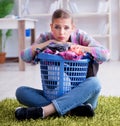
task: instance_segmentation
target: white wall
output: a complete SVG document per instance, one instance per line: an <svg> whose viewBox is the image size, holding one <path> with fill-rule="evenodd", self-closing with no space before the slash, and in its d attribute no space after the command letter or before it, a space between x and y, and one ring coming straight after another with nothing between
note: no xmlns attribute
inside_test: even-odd
<svg viewBox="0 0 120 126"><path fill-rule="evenodd" d="M6 47L6 49L5 49L7 53L7 57L18 57L18 37L17 30L12 30L12 35L7 42ZM17 7L18 9L17 2L19 0L15 0L15 4L14 9L11 14L17 15L18 13ZM6 31L5 29L4 32Z"/></svg>
<svg viewBox="0 0 120 126"><path fill-rule="evenodd" d="M119 27L119 22L118 18L119 20L118 7L118 1L120 0L111 0L112 4L111 2L112 8L111 6L112 17L111 15L112 19L112 46L111 59L114 60L119 60L120 58L120 45L119 40L120 42ZM18 42L16 32L17 31L13 31L13 35L11 39L9 40L13 42L8 42L7 45L6 49L7 53L7 57L14 57L18 56ZM36 32L36 36L38 37L39 33L47 30L48 28L49 30L49 26L50 20L44 18L40 20L39 21L37 24ZM16 5L15 10L15 11L13 12L16 16L18 12L17 8L18 8ZM27 43L29 43L29 39L27 37L26 42ZM44 23L44 25L39 25L43 23ZM45 28L44 26L45 24Z"/></svg>
<svg viewBox="0 0 120 126"><path fill-rule="evenodd" d="M119 43L120 39L119 26L120 25L119 22L119 11L118 4L119 6L118 2L119 4L119 0L110 0L112 1L111 5L112 5L111 9L112 13L111 20L112 18L112 50L111 55L112 53L111 58L114 60L118 60L119 59L120 61L120 41Z"/></svg>

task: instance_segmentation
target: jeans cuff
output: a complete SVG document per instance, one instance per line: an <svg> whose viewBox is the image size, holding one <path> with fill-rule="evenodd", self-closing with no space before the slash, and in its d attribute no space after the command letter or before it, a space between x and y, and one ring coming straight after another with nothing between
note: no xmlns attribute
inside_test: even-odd
<svg viewBox="0 0 120 126"><path fill-rule="evenodd" d="M55 108L59 115L62 115L60 109L60 108L56 100L52 100L52 102Z"/></svg>

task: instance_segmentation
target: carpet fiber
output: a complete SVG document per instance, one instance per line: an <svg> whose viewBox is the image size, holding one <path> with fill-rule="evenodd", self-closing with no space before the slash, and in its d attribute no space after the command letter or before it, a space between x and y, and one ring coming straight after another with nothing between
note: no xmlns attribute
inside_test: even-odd
<svg viewBox="0 0 120 126"><path fill-rule="evenodd" d="M21 106L17 101L18 100L12 99L7 99L0 101L0 125L3 126L119 126L120 124L120 97L114 97L110 96L108 97L100 96L99 99L98 106L96 110L95 111L95 115L93 118L81 117L72 116L54 117L50 117L45 119L41 119L33 120L32 119L28 121L29 120L21 121L17 121L14 116L14 111L16 107Z"/></svg>

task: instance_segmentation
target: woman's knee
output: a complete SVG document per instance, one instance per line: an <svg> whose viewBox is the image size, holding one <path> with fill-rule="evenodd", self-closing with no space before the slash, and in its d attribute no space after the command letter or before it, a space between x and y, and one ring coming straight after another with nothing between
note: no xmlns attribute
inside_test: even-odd
<svg viewBox="0 0 120 126"><path fill-rule="evenodd" d="M19 87L16 89L16 93L15 94L17 99L19 99L23 94L24 90L28 89L27 88L26 86L23 86Z"/></svg>
<svg viewBox="0 0 120 126"><path fill-rule="evenodd" d="M101 88L101 85L99 79L96 77L89 77L87 81L89 81L89 87L91 84L91 88L95 89L97 92L100 92Z"/></svg>

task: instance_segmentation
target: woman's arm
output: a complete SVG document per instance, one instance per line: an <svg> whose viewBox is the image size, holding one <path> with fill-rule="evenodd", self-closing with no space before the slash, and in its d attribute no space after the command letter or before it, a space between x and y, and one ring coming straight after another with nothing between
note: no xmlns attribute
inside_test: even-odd
<svg viewBox="0 0 120 126"><path fill-rule="evenodd" d="M90 36L86 33L82 31L77 31L77 36L75 33L73 37L77 39L75 41L73 38L73 40L75 44L75 45L72 45L71 46L71 50L73 50L77 52L78 53L82 52L80 51L84 52L87 52L91 54L93 56L94 60L95 60L99 63L101 63L108 60L110 56L110 54L108 50L102 45L97 41ZM76 43L77 45L76 47ZM78 40L80 41L77 41Z"/></svg>
<svg viewBox="0 0 120 126"><path fill-rule="evenodd" d="M46 33L41 33L34 43L32 43L34 44L29 47L23 50L22 49L21 56L22 60L28 63L32 63L33 62L36 55L37 54L36 49L38 48L43 49L48 45L49 45L50 42L53 41L54 38L53 37L51 33L52 32L44 32Z"/></svg>
<svg viewBox="0 0 120 126"><path fill-rule="evenodd" d="M52 41L50 40L47 41L39 44L35 43L28 48L27 48L21 52L21 56L22 60L28 63L31 63L34 59L35 55L37 54L36 51L37 48L42 49L43 49L48 45L50 45L48 44Z"/></svg>

